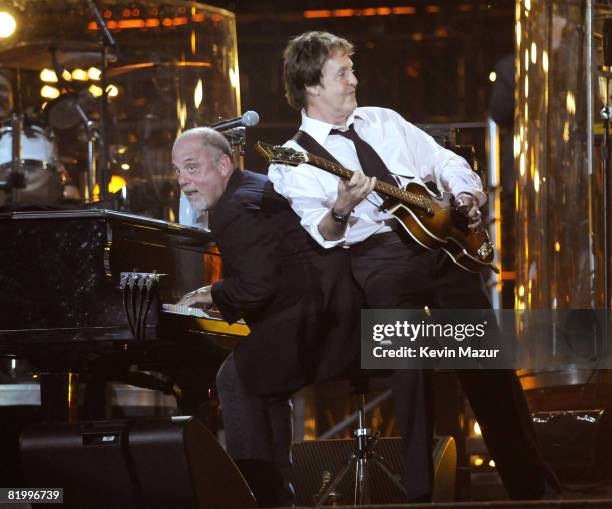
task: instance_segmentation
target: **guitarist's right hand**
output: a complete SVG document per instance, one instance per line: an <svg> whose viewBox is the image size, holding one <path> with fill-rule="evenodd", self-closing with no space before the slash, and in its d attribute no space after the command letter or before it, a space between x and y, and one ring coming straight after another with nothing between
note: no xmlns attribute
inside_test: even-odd
<svg viewBox="0 0 612 509"><path fill-rule="evenodd" d="M360 172L355 172L352 176L350 180L346 181L341 179L338 186L338 194L333 209L335 213L341 215L350 214L355 207L360 203L373 191L377 181L375 177L369 177Z"/></svg>
<svg viewBox="0 0 612 509"><path fill-rule="evenodd" d="M340 180L338 188L338 193L336 201L330 210L321 221L318 226L319 231L324 239L331 241L340 239L344 235L350 214L357 205L362 202L369 193L373 191L377 181L375 177L368 177L362 173L355 172L349 181Z"/></svg>

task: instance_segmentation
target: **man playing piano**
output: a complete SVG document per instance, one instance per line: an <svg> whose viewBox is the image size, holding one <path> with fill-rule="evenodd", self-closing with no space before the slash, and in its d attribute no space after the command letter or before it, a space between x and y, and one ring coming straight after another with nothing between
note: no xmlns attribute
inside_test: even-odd
<svg viewBox="0 0 612 509"><path fill-rule="evenodd" d="M307 234L285 199L276 193L265 176L234 168L230 147L224 136L209 128L197 128L184 132L174 143L172 158L180 187L194 209L209 211L209 227L221 251L224 273L223 280L188 293L178 304L190 306L217 307L229 323L244 317L252 332L224 362L217 375L217 389L222 403L227 450L241 470L261 506L292 505L292 492L289 480L290 472L291 416L290 395L307 384L339 377L358 365L360 294L349 271L348 253L342 249L324 250Z"/></svg>

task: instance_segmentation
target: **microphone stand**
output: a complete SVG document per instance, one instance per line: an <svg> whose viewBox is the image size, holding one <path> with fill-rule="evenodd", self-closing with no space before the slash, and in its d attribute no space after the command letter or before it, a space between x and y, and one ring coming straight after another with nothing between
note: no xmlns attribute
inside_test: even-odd
<svg viewBox="0 0 612 509"><path fill-rule="evenodd" d="M14 111L11 117L12 135L12 142L11 153L12 157L11 170L7 180L6 186L10 193L10 202L13 207L20 202L20 190L26 188L25 175L25 169L22 164L22 151L21 138L23 131L23 106L21 94L21 70L17 68L15 86L13 90Z"/></svg>
<svg viewBox="0 0 612 509"><path fill-rule="evenodd" d="M85 188L85 199L86 203L93 203L94 189L96 177L96 156L95 145L100 137L98 133L96 123L90 120L80 105L76 102L75 107L82 121L88 140L88 158L87 181Z"/></svg>
<svg viewBox="0 0 612 509"><path fill-rule="evenodd" d="M110 179L110 150L108 136L109 131L108 126L108 81L107 77L109 49L116 48L116 42L109 30L99 10L93 0L86 0L102 33L100 40L102 58L101 81L103 92L101 98L100 126L99 130L101 150L100 152L101 160L99 175L100 199L103 202L108 199L108 186Z"/></svg>
<svg viewBox="0 0 612 509"><path fill-rule="evenodd" d="M609 204L608 202L610 193L609 184L610 184L609 171L610 154L609 143L610 120L612 115L612 109L609 103L609 95L610 73L605 73L605 81L606 79L604 106L600 112L603 123L603 134L601 146L603 200L603 253L604 305L607 310L610 306L609 253L610 234L609 227Z"/></svg>

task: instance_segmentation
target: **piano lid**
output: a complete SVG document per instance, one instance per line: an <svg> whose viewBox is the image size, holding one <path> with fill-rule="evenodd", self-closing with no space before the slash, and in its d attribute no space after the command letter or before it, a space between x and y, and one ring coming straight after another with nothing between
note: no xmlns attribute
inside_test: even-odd
<svg viewBox="0 0 612 509"><path fill-rule="evenodd" d="M20 220L50 220L73 219L88 219L99 218L113 220L140 226L154 228L164 231L183 233L201 241L207 243L211 242L210 233L199 228L179 224L157 219L127 213L104 209L73 209L69 210L27 211L0 213L0 221L5 219Z"/></svg>
<svg viewBox="0 0 612 509"><path fill-rule="evenodd" d="M199 229L144 217L106 210L63 210L57 211L0 213L0 236L5 247L0 252L0 336L14 335L11 331L38 330L47 332L65 330L67 340L82 338L85 330L97 334L102 338L123 336L127 325L119 282L121 272L139 271L165 273L160 291L161 302L176 302L187 292L209 283L204 277L204 255L212 252L211 234Z"/></svg>

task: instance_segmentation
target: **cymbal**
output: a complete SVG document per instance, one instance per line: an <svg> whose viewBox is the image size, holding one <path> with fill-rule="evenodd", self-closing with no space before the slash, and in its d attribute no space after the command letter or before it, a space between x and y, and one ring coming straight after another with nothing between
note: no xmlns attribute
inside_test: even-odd
<svg viewBox="0 0 612 509"><path fill-rule="evenodd" d="M101 64L102 56L98 44L87 41L57 41L49 40L45 41L18 43L12 47L0 51L0 65L9 68L32 70L41 70L45 68L53 69L53 53L57 63L63 68L86 67ZM109 62L116 62L116 56L109 54Z"/></svg>
<svg viewBox="0 0 612 509"><path fill-rule="evenodd" d="M144 62L119 66L109 70L108 75L112 77L134 71L138 71L144 69L158 69L156 68L171 69L173 73L176 68L209 68L213 66L210 62L196 61L172 61L170 62Z"/></svg>

